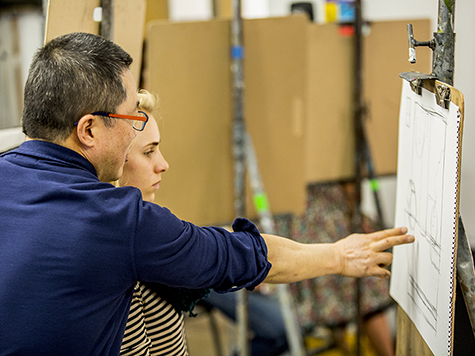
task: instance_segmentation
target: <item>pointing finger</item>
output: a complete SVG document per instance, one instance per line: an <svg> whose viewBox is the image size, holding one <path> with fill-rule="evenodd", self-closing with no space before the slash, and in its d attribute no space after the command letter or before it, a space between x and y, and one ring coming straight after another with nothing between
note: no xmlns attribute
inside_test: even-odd
<svg viewBox="0 0 475 356"><path fill-rule="evenodd" d="M414 242L415 238L411 235L396 235L398 236L393 236L382 239L373 243L373 247L375 251L383 251L397 245L406 244Z"/></svg>
<svg viewBox="0 0 475 356"><path fill-rule="evenodd" d="M375 241L383 239L388 237L400 235L403 235L407 233L407 228L405 227L399 227L397 228L387 229L375 232L370 234L371 236Z"/></svg>

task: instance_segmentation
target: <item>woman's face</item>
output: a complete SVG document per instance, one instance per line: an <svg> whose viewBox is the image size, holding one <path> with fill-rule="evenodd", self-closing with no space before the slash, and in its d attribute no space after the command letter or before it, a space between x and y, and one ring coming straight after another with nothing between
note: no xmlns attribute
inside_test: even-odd
<svg viewBox="0 0 475 356"><path fill-rule="evenodd" d="M124 171L122 176L119 180L119 186L133 186L139 188L142 193L143 200L148 201L154 201L155 195L155 191L159 189L159 184L161 181L161 173L167 171L169 167L167 162L162 155L159 149L160 137L158 126L153 116L149 114L149 120L143 131L138 132L128 155L128 159L124 166Z"/></svg>

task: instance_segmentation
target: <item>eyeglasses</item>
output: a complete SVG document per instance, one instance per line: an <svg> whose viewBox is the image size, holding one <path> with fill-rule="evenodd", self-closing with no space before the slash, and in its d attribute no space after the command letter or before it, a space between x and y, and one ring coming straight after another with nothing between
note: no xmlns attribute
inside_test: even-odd
<svg viewBox="0 0 475 356"><path fill-rule="evenodd" d="M143 131L145 127L145 126L149 119L148 115L144 112L142 111L138 111L139 115L125 115L103 112L94 112L90 115L96 115L108 117L113 118L132 120L133 120L133 128L138 131Z"/></svg>
<svg viewBox="0 0 475 356"><path fill-rule="evenodd" d="M138 111L139 115L135 116L136 115L125 115L103 112L93 112L91 115L105 116L106 117L122 119L133 120L133 128L138 131L143 131L145 127L145 126L149 119L148 115L144 112L142 111ZM77 127L78 121L73 124Z"/></svg>

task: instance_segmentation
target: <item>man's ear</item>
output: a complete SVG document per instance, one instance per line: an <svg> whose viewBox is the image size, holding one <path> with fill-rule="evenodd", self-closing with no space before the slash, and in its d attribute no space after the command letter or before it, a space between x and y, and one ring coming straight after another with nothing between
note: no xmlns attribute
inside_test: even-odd
<svg viewBox="0 0 475 356"><path fill-rule="evenodd" d="M84 145L88 147L92 147L95 145L95 141L98 137L98 131L101 125L100 118L96 116L88 114L80 118L77 124L77 136L79 141Z"/></svg>

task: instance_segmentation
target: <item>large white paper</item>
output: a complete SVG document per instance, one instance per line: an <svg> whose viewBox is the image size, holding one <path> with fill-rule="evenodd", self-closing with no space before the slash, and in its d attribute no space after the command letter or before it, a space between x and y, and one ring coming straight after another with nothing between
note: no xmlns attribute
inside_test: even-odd
<svg viewBox="0 0 475 356"><path fill-rule="evenodd" d="M459 108L451 102L448 110L436 104L435 94L422 88L422 95L415 94L407 81L403 80L403 86L400 109L396 209L395 226L406 226L415 239L413 244L395 247L390 288L390 294L413 322L435 356L442 355L450 355L452 351L452 330L455 259L455 244L457 222L459 158L461 146L461 121Z"/></svg>

